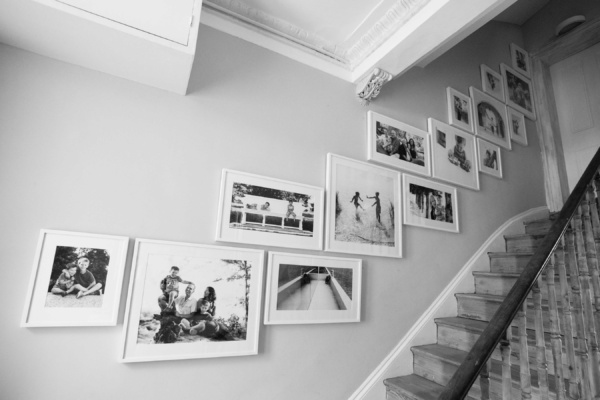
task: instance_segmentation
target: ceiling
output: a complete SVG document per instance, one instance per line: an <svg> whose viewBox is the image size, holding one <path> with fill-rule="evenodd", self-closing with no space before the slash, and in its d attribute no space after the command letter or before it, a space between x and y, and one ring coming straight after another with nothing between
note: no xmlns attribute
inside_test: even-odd
<svg viewBox="0 0 600 400"><path fill-rule="evenodd" d="M358 84L376 68L383 69L395 77L413 67L427 64L484 24L493 19L521 25L550 0L332 0L325 1L309 0L174 0L105 0L101 3L94 0L3 0L0 4L0 42L57 59L175 92L185 94L195 54L203 50L196 46L199 22L271 50L349 82ZM172 41L167 34L157 34L166 21L173 24L173 31L187 40ZM176 7L189 15L166 17L166 12ZM114 10L89 10L112 1L115 5ZM128 11L132 20L120 20ZM146 13L138 13L142 1Z"/></svg>

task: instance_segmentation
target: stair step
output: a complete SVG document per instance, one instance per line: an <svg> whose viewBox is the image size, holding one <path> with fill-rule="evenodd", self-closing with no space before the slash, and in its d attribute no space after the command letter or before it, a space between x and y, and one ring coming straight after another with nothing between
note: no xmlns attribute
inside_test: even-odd
<svg viewBox="0 0 600 400"><path fill-rule="evenodd" d="M457 317L450 317L434 319L437 326L437 344L469 352L483 331L488 326L487 322L480 321ZM512 327L511 354L511 364L518 364L520 359L520 345L518 335L518 328ZM536 344L535 331L531 330L527 330L528 340L528 352L530 365L533 366L537 365L537 349ZM554 371L554 365L553 360L550 334L544 334L548 371ZM563 341L563 371L568 372L569 368L566 352L565 344ZM493 359L501 361L502 359L499 347L497 346L492 355Z"/></svg>
<svg viewBox="0 0 600 400"><path fill-rule="evenodd" d="M513 253L493 252L488 254L490 261L490 272L501 273L505 272L510 273L521 273L531 258L532 253Z"/></svg>
<svg viewBox="0 0 600 400"><path fill-rule="evenodd" d="M445 387L415 374L410 375L385 379L384 383L386 386L387 393L386 400L437 400L444 388ZM467 397L468 400L476 400L471 397Z"/></svg>
<svg viewBox="0 0 600 400"><path fill-rule="evenodd" d="M422 377L441 385L445 386L453 375L458 367L466 358L467 352L435 344L412 347L414 360L413 365L414 373ZM491 367L489 375L490 379L490 398L500 400L502 397L502 362L491 358ZM520 369L518 365L511 365L512 387L512 398L520 398ZM540 399L538 384L538 375L536 370L531 370L530 373L531 378L533 399ZM469 392L469 395L476 398L481 398L481 394L480 379L477 379ZM549 376L550 391L552 392L554 387L554 376ZM556 397L551 392L551 399Z"/></svg>
<svg viewBox="0 0 600 400"><path fill-rule="evenodd" d="M506 251L510 253L534 253L540 245L545 237L544 235L538 235L520 234L518 235L509 235L505 236L506 247Z"/></svg>

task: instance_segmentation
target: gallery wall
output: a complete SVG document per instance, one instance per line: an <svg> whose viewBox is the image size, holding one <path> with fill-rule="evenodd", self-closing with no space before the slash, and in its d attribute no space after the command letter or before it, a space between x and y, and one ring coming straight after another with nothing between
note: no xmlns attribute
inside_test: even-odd
<svg viewBox="0 0 600 400"><path fill-rule="evenodd" d="M481 87L479 67L482 62L499 71L499 62L510 63L509 42L523 45L520 27L492 22L422 70L414 69L385 86L377 100L365 109L355 98L353 85L204 26L200 30L199 49L187 96L180 96L0 45L0 262L5 270L2 311L0 385L4 399L63 399L67 394L86 399L128 398L160 399L193 395L215 399L347 399L387 355L475 251L497 227L517 213L545 204L540 154L534 123L527 121L529 147L514 144L512 151L502 150L503 180L481 174L481 191L458 188L460 234L404 226L404 259L363 257L361 323L312 325L261 325L258 356L121 364L117 362L128 280L126 275L117 327L23 328L19 326L39 232L41 228L130 236L129 262L133 251L133 237L214 244L221 172L225 168L325 187L327 152L366 161L366 114L369 109L425 130L427 116L446 121L446 86L468 93L469 86ZM349 255L297 250L304 254ZM249 246L253 248L295 252L289 249Z"/></svg>

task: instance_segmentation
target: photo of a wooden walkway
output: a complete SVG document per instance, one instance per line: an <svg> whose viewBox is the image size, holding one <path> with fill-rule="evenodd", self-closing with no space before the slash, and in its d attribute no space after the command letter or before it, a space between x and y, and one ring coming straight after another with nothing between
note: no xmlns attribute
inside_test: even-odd
<svg viewBox="0 0 600 400"><path fill-rule="evenodd" d="M328 273L320 273L308 272L302 274L295 279L281 286L278 290L277 309L280 310L346 310L350 306L351 301L332 275Z"/></svg>

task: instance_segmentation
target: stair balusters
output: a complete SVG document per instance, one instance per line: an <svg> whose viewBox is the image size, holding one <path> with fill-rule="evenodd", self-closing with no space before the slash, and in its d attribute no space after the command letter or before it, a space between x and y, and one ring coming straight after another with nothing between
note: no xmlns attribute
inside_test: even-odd
<svg viewBox="0 0 600 400"><path fill-rule="evenodd" d="M522 399L531 399L532 395L531 378L529 366L528 346L527 333L527 319L526 315L527 309L527 301L524 301L517 315L518 330L520 349L520 379Z"/></svg>
<svg viewBox="0 0 600 400"><path fill-rule="evenodd" d="M565 394L564 377L562 365L562 344L559 323L559 315L556 297L555 286L555 277L554 256L552 256L546 268L546 276L548 296L548 303L550 318L550 331L551 343L554 367L555 387L557 398L559 400L565 399Z"/></svg>
<svg viewBox="0 0 600 400"><path fill-rule="evenodd" d="M509 327L500 342L500 346L502 361L502 400L509 400L513 397L511 394L512 390L511 357L511 348L512 332L510 327Z"/></svg>
<svg viewBox="0 0 600 400"><path fill-rule="evenodd" d="M548 376L546 351L543 322L542 297L540 286L541 277L535 283L532 290L534 310L533 308L534 315L536 340L536 348L537 352L536 357L536 362L538 374L538 386L539 386L542 399L549 399L548 380Z"/></svg>

